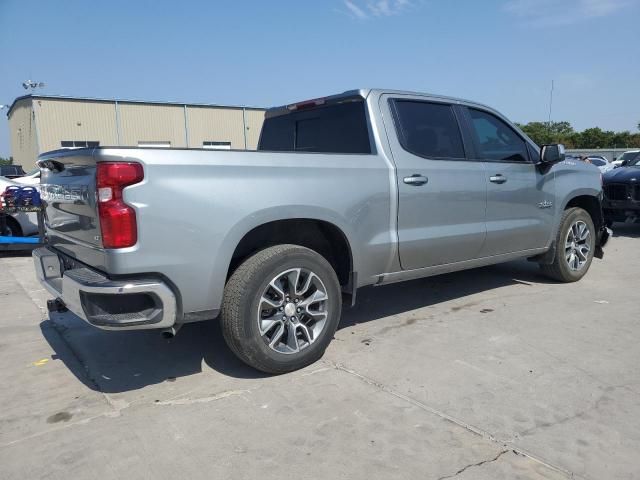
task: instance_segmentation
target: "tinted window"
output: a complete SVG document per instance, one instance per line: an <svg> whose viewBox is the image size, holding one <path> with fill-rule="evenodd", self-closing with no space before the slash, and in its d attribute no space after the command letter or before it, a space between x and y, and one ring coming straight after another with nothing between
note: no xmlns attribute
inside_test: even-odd
<svg viewBox="0 0 640 480"><path fill-rule="evenodd" d="M404 149L417 155L429 158L464 158L465 156L460 130L453 111L450 105L414 101L394 100L396 123L396 128L400 142Z"/></svg>
<svg viewBox="0 0 640 480"><path fill-rule="evenodd" d="M351 153L370 154L371 150L364 102L358 101L332 105L309 110L303 110L265 119L259 145L259 150L280 151L291 151L337 153Z"/></svg>
<svg viewBox="0 0 640 480"><path fill-rule="evenodd" d="M618 157L618 160L628 161L632 160L636 158L636 156L640 156L640 152L627 152L622 155L623 156Z"/></svg>
<svg viewBox="0 0 640 480"><path fill-rule="evenodd" d="M605 166L606 164L606 162L600 159L593 158L589 158L589 160L593 165L600 166Z"/></svg>
<svg viewBox="0 0 640 480"><path fill-rule="evenodd" d="M289 114L281 116L265 119L261 133L258 150L279 151L294 151L294 124Z"/></svg>
<svg viewBox="0 0 640 480"><path fill-rule="evenodd" d="M479 158L493 160L518 161L522 162L527 161L526 143L510 126L495 116L487 112L473 109L469 109L472 122L472 132L475 138L478 151Z"/></svg>

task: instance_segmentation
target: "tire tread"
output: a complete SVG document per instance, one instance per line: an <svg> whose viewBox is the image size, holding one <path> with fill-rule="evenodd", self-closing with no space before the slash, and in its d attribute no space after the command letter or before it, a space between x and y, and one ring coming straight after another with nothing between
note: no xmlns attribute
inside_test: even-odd
<svg viewBox="0 0 640 480"><path fill-rule="evenodd" d="M565 210L561 218L556 234L555 242L556 244L556 254L553 263L549 264L541 264L540 268L543 274L554 280L565 283L568 283L577 281L585 274L590 265L588 265L584 273L579 277L575 278L571 276L567 275L561 264L564 260L561 254L564 243L562 238L566 223L568 218L576 213L583 212L590 218L590 215L584 209L577 207L573 207Z"/></svg>
<svg viewBox="0 0 640 480"><path fill-rule="evenodd" d="M229 279L225 287L220 317L223 336L230 349L244 362L265 373L276 374L288 372L296 368L277 368L261 359L261 355L256 355L254 349L246 342L241 340L246 337L244 321L241 309L243 303L247 301L247 297L250 282L267 264L272 262L274 258L283 258L296 253L310 254L321 259L333 271L331 267L326 260L314 251L302 246L290 244L281 244L266 248L256 253L244 261L234 272ZM309 362L301 363L300 368ZM318 357L322 355L323 351L320 351Z"/></svg>

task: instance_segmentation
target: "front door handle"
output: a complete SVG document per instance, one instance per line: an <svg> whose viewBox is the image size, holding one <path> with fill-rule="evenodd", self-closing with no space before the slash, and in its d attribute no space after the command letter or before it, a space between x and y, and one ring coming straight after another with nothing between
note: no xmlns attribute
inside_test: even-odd
<svg viewBox="0 0 640 480"><path fill-rule="evenodd" d="M424 176L418 174L414 174L412 175L404 178L403 180L405 184L417 186L423 185L427 183L428 182L428 178Z"/></svg>
<svg viewBox="0 0 640 480"><path fill-rule="evenodd" d="M501 184L505 183L507 180L507 178L501 174L497 174L495 175L490 177L490 182L494 183Z"/></svg>

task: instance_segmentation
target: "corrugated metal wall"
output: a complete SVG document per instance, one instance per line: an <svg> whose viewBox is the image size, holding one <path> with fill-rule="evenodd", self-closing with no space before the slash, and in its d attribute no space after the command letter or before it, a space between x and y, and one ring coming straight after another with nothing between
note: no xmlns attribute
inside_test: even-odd
<svg viewBox="0 0 640 480"><path fill-rule="evenodd" d="M187 147L186 142L184 107L177 105L159 105L132 103L122 103L118 102L120 125L120 145L125 146L137 146L139 142L158 142L169 141L172 147L181 148Z"/></svg>
<svg viewBox="0 0 640 480"><path fill-rule="evenodd" d="M168 142L173 148L203 148L203 142L230 142L233 149L256 149L264 117L264 110L217 106L172 104L154 104L141 102L35 97L19 100L11 111L9 119L11 132L13 155L17 163L21 162L27 169L34 165L38 154L61 148L64 141L79 142L98 142L102 146L137 146L141 142L159 143Z"/></svg>
<svg viewBox="0 0 640 480"><path fill-rule="evenodd" d="M231 142L231 149L244 149L243 117L243 113L242 109L230 109L206 107L194 106L187 106L186 108L189 137L189 147L194 148L202 148L205 141L212 142Z"/></svg>
<svg viewBox="0 0 640 480"><path fill-rule="evenodd" d="M12 154L15 164L22 165L28 172L35 164L36 159L39 152L37 143L38 139L34 117L30 99L26 99L20 101L15 105L9 118L9 124Z"/></svg>
<svg viewBox="0 0 640 480"><path fill-rule="evenodd" d="M247 143L247 148L251 150L256 150L258 143L260 134L264 120L265 112L261 110L253 110L247 109L245 112L246 129Z"/></svg>
<svg viewBox="0 0 640 480"><path fill-rule="evenodd" d="M102 145L117 145L116 113L113 103L90 101L77 101L61 99L35 98L33 104L38 128L40 152L44 152L61 148L61 141L98 141Z"/></svg>

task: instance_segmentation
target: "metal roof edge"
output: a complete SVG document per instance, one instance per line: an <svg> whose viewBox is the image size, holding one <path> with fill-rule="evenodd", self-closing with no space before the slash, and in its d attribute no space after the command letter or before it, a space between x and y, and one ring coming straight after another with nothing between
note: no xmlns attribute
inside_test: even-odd
<svg viewBox="0 0 640 480"><path fill-rule="evenodd" d="M130 104L165 105L202 107L221 108L234 109L255 110L266 111L268 108L252 106L232 105L202 103L167 101L153 101L129 99L106 98L94 97L79 97L63 95L55 95L27 94L14 99L6 114L9 117L16 104L21 100L30 99L34 100L39 99L66 100L76 101L99 102L109 103Z"/></svg>

